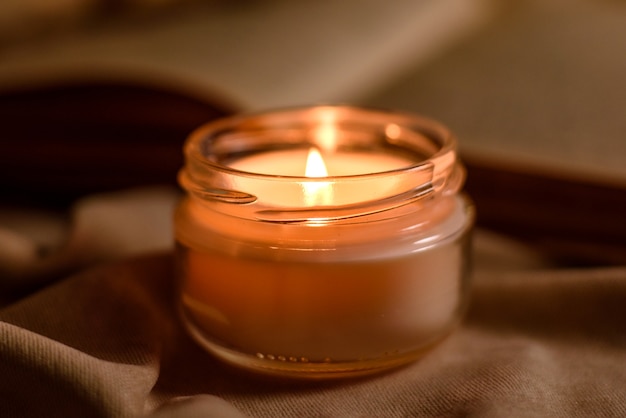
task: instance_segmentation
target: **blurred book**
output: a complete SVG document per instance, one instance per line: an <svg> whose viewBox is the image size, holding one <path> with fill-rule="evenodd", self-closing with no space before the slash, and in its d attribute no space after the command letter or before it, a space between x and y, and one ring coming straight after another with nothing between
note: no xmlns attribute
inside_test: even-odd
<svg viewBox="0 0 626 418"><path fill-rule="evenodd" d="M458 44L438 59L408 71L363 101L367 104L407 110L426 114L449 125L458 136L465 157L506 168L583 181L626 186L626 84L624 80L626 67L626 3L616 1L570 0L565 8L561 0L525 1L518 2L484 30Z"/></svg>
<svg viewBox="0 0 626 418"><path fill-rule="evenodd" d="M99 2L95 0L45 1L30 0L23 2L9 0L4 6L4 26L9 29L11 16L25 20L30 19L31 25L56 19L74 22L70 30L53 32L43 37L29 37L27 41L6 42L0 57L0 88L50 78L90 76L150 78L200 91L209 90L230 99L244 110L321 102L353 102L384 85L406 69L427 61L485 24L491 18L491 0L412 0L272 1L204 2L181 1L180 11L176 9L174 0L158 2L141 1ZM125 5L116 9L119 17L113 20L104 5L109 3ZM109 16L104 22L96 20L96 8ZM154 17L149 19L136 18L142 10ZM168 10L165 17L153 10ZM158 9L154 3L163 3L164 7ZM82 19L87 23L75 24Z"/></svg>

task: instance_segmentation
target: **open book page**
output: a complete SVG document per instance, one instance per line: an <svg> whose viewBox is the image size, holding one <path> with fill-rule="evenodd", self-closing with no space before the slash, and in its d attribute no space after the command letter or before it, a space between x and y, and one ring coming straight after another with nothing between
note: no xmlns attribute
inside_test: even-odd
<svg viewBox="0 0 626 418"><path fill-rule="evenodd" d="M222 3L212 2L210 7L188 7L169 18L149 19L124 19L95 26L83 31L75 30L65 36L47 37L6 48L0 56L0 87L45 78L84 74L158 79L219 93L246 109L253 109L321 102L351 102L386 84L401 72L432 57L483 25L490 17L490 0L395 0L391 2L375 0L315 1L275 1ZM12 10L13 15L28 14L15 3ZM22 8L40 4L32 0L23 4Z"/></svg>
<svg viewBox="0 0 626 418"><path fill-rule="evenodd" d="M459 138L462 150L466 157L509 168L619 185L626 187L626 81L626 3L617 1L557 0L542 1L520 0L496 21L476 36L465 40L445 56L428 65L417 68L366 100L370 104L420 112L440 120L451 127Z"/></svg>

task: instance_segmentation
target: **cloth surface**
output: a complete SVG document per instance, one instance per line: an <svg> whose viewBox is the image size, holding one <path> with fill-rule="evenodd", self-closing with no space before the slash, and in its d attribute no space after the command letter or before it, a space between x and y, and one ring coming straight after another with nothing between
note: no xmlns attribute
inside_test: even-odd
<svg viewBox="0 0 626 418"><path fill-rule="evenodd" d="M68 214L0 212L0 417L180 417L369 416L392 417L468 416L559 417L626 416L626 267L566 270L556 269L530 249L503 238L477 231L471 305L463 324L446 339L414 364L369 378L333 382L299 383L270 380L230 369L203 351L185 334L176 316L170 214L177 195L170 189L93 196L78 202ZM620 8L619 2L585 2L581 0L554 11L560 25L542 19L538 27L522 20L512 26L507 22L464 53L422 73L424 82L409 80L414 90L402 85L372 102L390 107L418 110L447 122L462 138L521 138L519 143L551 143L552 137L566 133L585 139L603 137L619 140L622 125L612 123L618 97L623 59L609 43L577 44L587 36L580 28L591 28L596 41L608 32L623 33L622 14L587 13L587 5ZM570 61L570 53L596 51L600 58L615 57L616 66L597 65L611 70L605 75L592 67L597 60ZM563 50L544 42L554 30L564 30L554 42L577 33L571 49ZM518 55L518 41L533 39L527 51L540 51L540 55ZM518 74L546 75L535 83L519 83ZM167 121L177 113L167 106L160 115ZM621 162L618 148L611 148L610 161ZM527 109L537 109L537 115L520 121ZM579 89L577 73L582 81L595 80ZM484 56L501 57L493 66ZM486 68L506 70L496 77ZM544 109L570 110L555 115ZM538 2L531 3L561 5L562 1ZM581 92L581 99L569 99L574 92ZM556 86L563 95L550 94ZM572 4L585 5L580 13ZM509 107L497 98L509 98ZM582 72L563 72L576 67ZM521 110L511 105L523 103Z"/></svg>
<svg viewBox="0 0 626 418"><path fill-rule="evenodd" d="M383 417L430 416L543 416L550 417L622 416L626 415L626 268L607 268L583 270L553 270L524 246L478 231L475 248L476 269L473 280L471 307L462 325L438 346L410 366L366 378L332 382L289 382L252 375L223 365L197 346L183 330L176 316L175 302L174 258L168 249L155 253L153 242L170 234L168 221L144 225L153 231L143 252L139 246L101 258L97 266L84 269L0 308L0 415L11 417L130 417L152 415L156 417L233 416L270 417L279 416L379 416ZM167 190L142 194L138 191L92 197L88 200L97 208L126 207L138 197L170 208L176 197ZM135 206L134 217L118 216L118 231L155 208L150 204ZM68 232L97 219L99 210L91 210L69 221ZM136 225L134 237L141 236L140 226Z"/></svg>

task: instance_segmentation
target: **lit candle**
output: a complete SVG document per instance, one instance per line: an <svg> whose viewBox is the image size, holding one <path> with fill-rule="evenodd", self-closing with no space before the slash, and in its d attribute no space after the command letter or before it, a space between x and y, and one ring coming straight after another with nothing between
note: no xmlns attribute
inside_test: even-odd
<svg viewBox="0 0 626 418"><path fill-rule="evenodd" d="M306 206L325 205L332 203L332 188L330 183L324 182L319 183L304 183L305 190ZM327 177L328 173L324 162L319 151L315 148L311 148L308 154L305 172L305 177Z"/></svg>
<svg viewBox="0 0 626 418"><path fill-rule="evenodd" d="M333 126L308 114L290 113L291 118L307 121L299 140L289 140L287 149L276 149L288 135L279 130L267 150L254 147L259 131L236 132L236 139L248 138L247 145L256 152L239 155L242 145L233 141L213 144L216 149L229 148L220 162L201 152L213 125L192 135L187 150L188 163L180 180L191 196L180 204L176 218L176 235L179 245L181 308L186 325L201 344L225 361L270 373L316 377L365 373L409 361L447 333L458 320L465 305L467 233L473 217L464 199L455 194L460 184L454 152L444 140L406 134L406 139L392 128L386 130L384 147L375 144L381 138L375 133L363 137L363 132L376 132L362 116L363 109L324 107L326 114L333 109L338 119L352 117L367 126L356 133L340 125ZM319 122L317 133L306 136L310 125ZM224 122L239 126L237 119ZM424 148L433 155L423 156Z"/></svg>

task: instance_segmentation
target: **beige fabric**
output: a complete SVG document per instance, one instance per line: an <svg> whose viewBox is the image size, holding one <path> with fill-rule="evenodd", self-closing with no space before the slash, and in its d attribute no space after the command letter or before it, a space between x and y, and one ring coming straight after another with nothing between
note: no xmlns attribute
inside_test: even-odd
<svg viewBox="0 0 626 418"><path fill-rule="evenodd" d="M170 252L130 257L117 254L124 260L82 270L0 310L0 417L130 417L154 414L158 417L230 416L234 417L315 416L335 417L374 416L387 417L474 416L569 417L626 416L626 268L558 271L541 267L540 259L529 250L505 239L478 232L476 243L477 270L474 279L471 308L463 325L438 347L410 366L378 376L342 382L299 383L270 380L236 371L219 363L194 344L178 324L174 307L173 257Z"/></svg>
<svg viewBox="0 0 626 418"><path fill-rule="evenodd" d="M3 416L106 416L110 417L142 415L171 398L208 393L224 399L249 416L531 416L624 416L626 412L626 269L603 269L590 271L487 273L476 277L471 308L465 324L438 347L413 365L387 374L348 382L296 384L271 381L237 372L217 362L191 342L176 321L173 306L172 258L168 255L154 255L85 271L2 310L0 328L0 388ZM225 406L211 399L197 399L193 406L212 416L211 411ZM170 406L161 416L189 416L189 403Z"/></svg>
<svg viewBox="0 0 626 418"><path fill-rule="evenodd" d="M9 293L38 286L53 279L91 264L148 252L169 249L172 243L171 213L181 192L170 186L153 186L91 195L76 201L67 215L38 209L10 208L0 208L0 302Z"/></svg>

